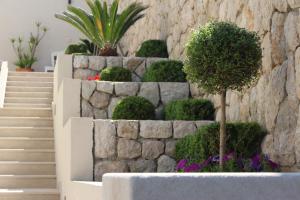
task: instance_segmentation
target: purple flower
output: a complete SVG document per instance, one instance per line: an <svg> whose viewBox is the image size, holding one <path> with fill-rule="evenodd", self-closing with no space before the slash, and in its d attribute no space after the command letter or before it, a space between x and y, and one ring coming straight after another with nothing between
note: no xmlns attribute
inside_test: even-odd
<svg viewBox="0 0 300 200"><path fill-rule="evenodd" d="M252 168L256 171L258 172L262 170L261 160L260 159L260 155L258 154L252 158L251 159L251 168Z"/></svg>
<svg viewBox="0 0 300 200"><path fill-rule="evenodd" d="M198 172L201 168L201 166L199 164L195 163L192 164L184 168L184 172Z"/></svg>
<svg viewBox="0 0 300 200"><path fill-rule="evenodd" d="M220 159L219 155L215 155L217 156L212 157L211 161L215 163L219 163Z"/></svg>
<svg viewBox="0 0 300 200"><path fill-rule="evenodd" d="M183 170L185 170L183 169L187 166L185 165L189 162L185 159L181 160L180 160L176 167L176 171Z"/></svg>
<svg viewBox="0 0 300 200"><path fill-rule="evenodd" d="M268 160L268 163L273 170L277 170L279 168L279 164L276 163L270 160Z"/></svg>

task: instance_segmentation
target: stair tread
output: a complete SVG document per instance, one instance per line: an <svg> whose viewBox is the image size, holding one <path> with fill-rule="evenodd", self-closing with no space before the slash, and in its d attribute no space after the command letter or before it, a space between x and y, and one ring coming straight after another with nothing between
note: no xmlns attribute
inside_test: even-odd
<svg viewBox="0 0 300 200"><path fill-rule="evenodd" d="M53 118L51 117L25 117L11 116L0 116L0 119L7 119L5 118L12 119L16 118L19 119L38 119L49 120L53 120Z"/></svg>
<svg viewBox="0 0 300 200"><path fill-rule="evenodd" d="M42 178L56 178L56 175L4 175L0 174L0 179L3 178L24 178L22 179L27 178L37 178L35 179Z"/></svg>
<svg viewBox="0 0 300 200"><path fill-rule="evenodd" d="M56 165L56 163L54 162L48 162L44 161L46 162L34 161L0 161L0 165L5 164L14 164L29 165L34 165L32 164L39 165Z"/></svg>
<svg viewBox="0 0 300 200"><path fill-rule="evenodd" d="M59 194L59 193L58 189L45 188L41 188L25 189L21 189L23 188L17 189L8 189L0 188L0 195L3 194L19 193L26 194Z"/></svg>
<svg viewBox="0 0 300 200"><path fill-rule="evenodd" d="M46 141L50 140L52 141L55 139L53 138L39 138L23 137L0 137L0 140L27 140L38 141L42 141L40 140Z"/></svg>
<svg viewBox="0 0 300 200"><path fill-rule="evenodd" d="M56 151L53 149L0 149L0 153L2 151L10 151L25 152L51 152L51 153Z"/></svg>

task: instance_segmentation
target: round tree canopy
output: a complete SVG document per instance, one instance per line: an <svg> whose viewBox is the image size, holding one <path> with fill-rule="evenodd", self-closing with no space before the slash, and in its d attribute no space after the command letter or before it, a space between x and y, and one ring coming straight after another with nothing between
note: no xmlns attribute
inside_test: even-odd
<svg viewBox="0 0 300 200"><path fill-rule="evenodd" d="M240 28L235 24L227 22L217 22L213 21L193 32L191 37L186 46L186 58L184 70L187 74L187 78L191 81L197 83L209 93L220 93L227 89L236 90L240 90L252 83L258 75L261 64L262 52L258 35L254 32L247 31L246 29Z"/></svg>

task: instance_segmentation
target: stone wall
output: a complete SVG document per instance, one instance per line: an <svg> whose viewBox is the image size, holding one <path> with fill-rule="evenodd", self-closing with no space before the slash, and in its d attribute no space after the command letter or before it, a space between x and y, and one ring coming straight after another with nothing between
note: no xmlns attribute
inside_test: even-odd
<svg viewBox="0 0 300 200"><path fill-rule="evenodd" d="M163 60L168 60L164 58L152 58L130 57L113 57L91 56L77 56L79 55L73 57L73 78L78 79L86 80L90 76L95 76L100 72L107 67L123 67L130 70L132 73L132 80L136 82L140 82L147 68L149 68L152 63Z"/></svg>
<svg viewBox="0 0 300 200"><path fill-rule="evenodd" d="M94 154L95 162L94 177L96 181L101 181L103 173L116 172L172 172L175 170L176 162L174 159L175 147L177 140L195 132L199 127L213 122L209 121L134 121L120 120L116 121L108 120L94 120Z"/></svg>
<svg viewBox="0 0 300 200"><path fill-rule="evenodd" d="M111 119L113 111L118 101L128 96L141 96L147 99L155 106L156 110L156 119L162 119L162 112L164 105L171 101L179 99L186 99L190 97L190 85L187 83L172 83L162 82L164 83L148 82L141 83L137 82L116 82L94 81L82 81L81 94L81 117L93 117L96 119Z"/></svg>
<svg viewBox="0 0 300 200"><path fill-rule="evenodd" d="M242 93L232 92L228 92L227 105L228 103L228 119L232 121L242 120L245 121L257 121L267 128L270 134L266 138L263 146L264 152L270 154L274 160L278 161L288 170L299 171L300 167L300 119L298 116L299 110L300 88L300 16L299 12L300 0L186 0L180 0L176 1L172 0L137 0L150 6L146 13L146 17L137 23L128 33L122 41L122 48L130 54L128 55L133 55L143 41L147 39L163 39L167 41L169 51L171 58L180 59L184 59L184 46L192 29L202 25L211 19L230 21L250 30L258 32L261 38L263 53L262 75L256 85ZM216 96L211 96L217 107L219 106L219 98ZM132 2L131 0L122 0L122 7Z"/></svg>

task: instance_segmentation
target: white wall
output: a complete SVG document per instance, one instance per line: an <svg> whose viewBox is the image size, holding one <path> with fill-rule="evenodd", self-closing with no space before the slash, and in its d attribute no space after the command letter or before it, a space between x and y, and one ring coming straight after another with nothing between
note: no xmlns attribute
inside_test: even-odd
<svg viewBox="0 0 300 200"><path fill-rule="evenodd" d="M16 58L10 43L10 38L19 36L20 35L28 36L30 32L35 30L35 22L39 21L49 28L49 30L46 36L39 46L37 54L39 62L35 64L33 68L38 71L43 70L43 67L51 64L50 52L64 50L68 43L77 42L80 36L79 32L68 24L59 20L54 17L54 13L60 13L65 10L68 4L68 0L0 0L0 60L9 60L10 70L14 70L15 66L13 64ZM85 7L85 0L72 0L74 6Z"/></svg>

